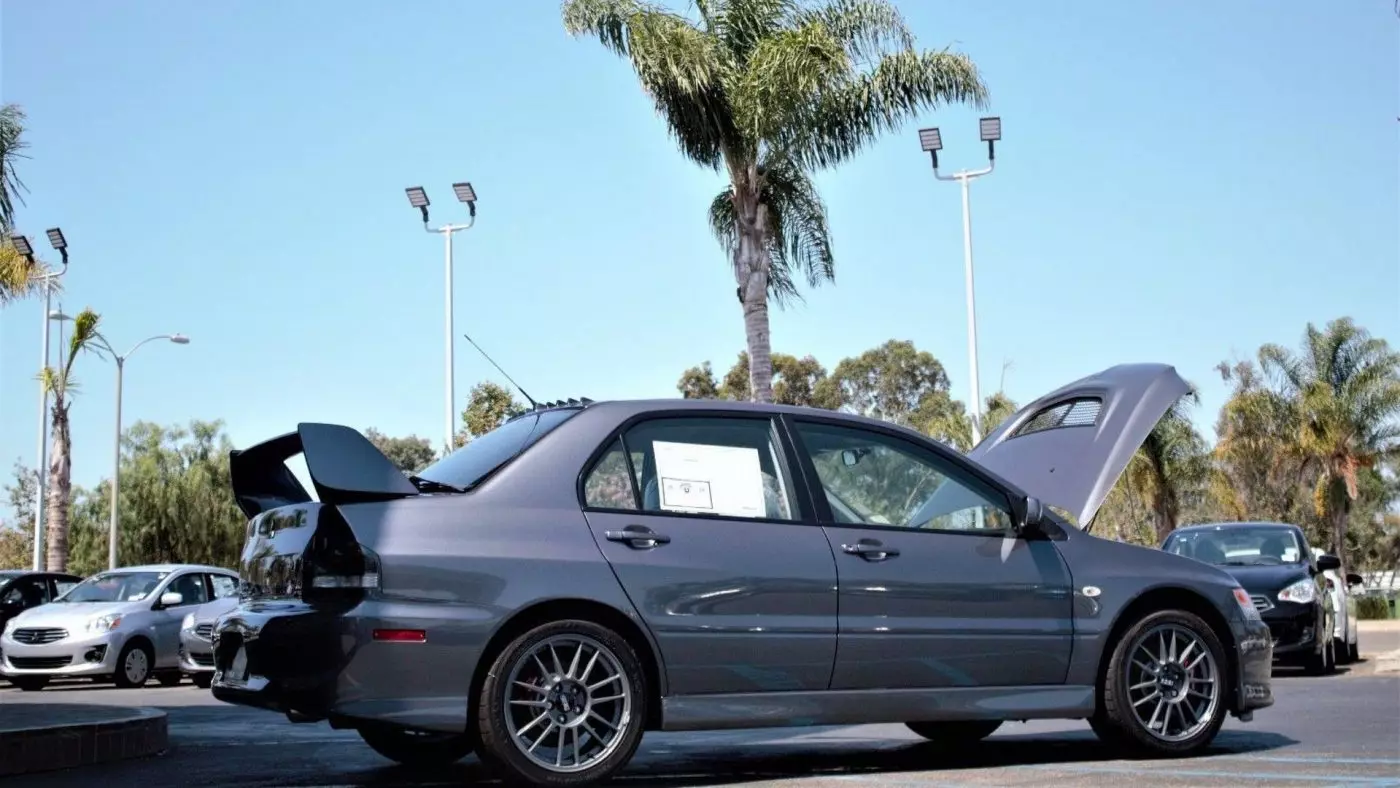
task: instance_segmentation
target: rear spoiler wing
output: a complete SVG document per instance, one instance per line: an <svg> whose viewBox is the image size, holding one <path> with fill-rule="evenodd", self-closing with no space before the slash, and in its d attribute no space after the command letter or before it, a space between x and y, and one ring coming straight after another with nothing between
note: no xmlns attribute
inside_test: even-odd
<svg viewBox="0 0 1400 788"><path fill-rule="evenodd" d="M310 502L311 496L285 463L290 458L302 453L314 487L321 503L334 504L388 500L416 495L420 491L392 462L359 431L347 426L317 423L300 423L296 430L244 449L230 451L230 479L236 503L250 520L263 512L279 507Z"/></svg>

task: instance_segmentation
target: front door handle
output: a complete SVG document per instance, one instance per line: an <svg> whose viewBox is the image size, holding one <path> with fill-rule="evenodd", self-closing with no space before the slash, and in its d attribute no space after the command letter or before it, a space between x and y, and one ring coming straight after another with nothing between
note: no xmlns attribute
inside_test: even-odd
<svg viewBox="0 0 1400 788"><path fill-rule="evenodd" d="M900 555L900 551L896 548L884 546L879 540L871 539L862 539L854 544L843 544L842 548L844 552L858 556L868 561L883 561Z"/></svg>
<svg viewBox="0 0 1400 788"><path fill-rule="evenodd" d="M606 540L623 543L635 549L650 549L667 544L671 541L669 536L657 533L647 527L639 525L630 525L619 531L605 531Z"/></svg>

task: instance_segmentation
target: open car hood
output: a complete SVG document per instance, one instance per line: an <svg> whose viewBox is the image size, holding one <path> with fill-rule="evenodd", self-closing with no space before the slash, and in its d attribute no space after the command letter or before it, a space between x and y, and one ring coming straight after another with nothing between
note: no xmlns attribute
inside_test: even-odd
<svg viewBox="0 0 1400 788"><path fill-rule="evenodd" d="M1068 513L1080 528L1087 526L1126 467L1161 418L1191 388L1171 366L1163 364L1128 364L1115 366L1055 390L1024 407L989 434L968 454L971 459L1048 504Z"/></svg>

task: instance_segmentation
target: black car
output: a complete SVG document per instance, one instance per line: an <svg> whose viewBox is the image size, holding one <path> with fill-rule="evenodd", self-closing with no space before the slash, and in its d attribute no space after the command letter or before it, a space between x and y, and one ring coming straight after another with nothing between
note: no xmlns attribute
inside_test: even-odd
<svg viewBox="0 0 1400 788"><path fill-rule="evenodd" d="M1340 568L1337 557L1312 551L1300 527L1282 523L1246 522L1205 524L1180 528L1169 534L1161 549L1220 566L1230 573L1250 595L1258 611L1269 626L1274 642L1275 662L1302 666L1315 675L1330 673L1337 663L1333 636L1336 616L1323 572Z"/></svg>
<svg viewBox="0 0 1400 788"><path fill-rule="evenodd" d="M27 570L0 570L0 632L4 629L8 621L27 609L47 603L82 581L81 577L66 573L34 572Z"/></svg>

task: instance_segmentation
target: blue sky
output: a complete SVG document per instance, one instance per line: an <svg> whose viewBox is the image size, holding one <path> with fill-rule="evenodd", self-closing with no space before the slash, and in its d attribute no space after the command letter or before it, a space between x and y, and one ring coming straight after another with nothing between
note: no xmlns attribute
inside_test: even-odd
<svg viewBox="0 0 1400 788"><path fill-rule="evenodd" d="M127 364L124 421L223 418L235 443L246 446L311 419L438 437L442 429L442 252L404 200L404 186L427 186L439 221L466 218L450 195L453 180L472 180L480 196L480 222L458 242L457 320L537 398L673 396L680 371L707 358L726 369L745 342L728 263L709 234L704 214L722 180L681 158L625 65L592 42L567 37L554 2L235 2L8 0L0 6L0 97L28 110L32 148L20 174L30 188L17 222L43 248L43 228L62 225L73 251L64 310L98 309L108 336L121 348L154 333L186 332L191 345L148 344ZM1272 341L1296 345L1306 324L1349 314L1377 335L1400 342L1400 26L1390 0L1276 3L910 3L901 4L922 47L958 47L979 62L1006 130L995 175L974 184L973 207L983 392L996 389L1007 360L1006 389L1018 401L1122 361L1169 361L1203 390L1199 420L1208 431L1226 392L1212 366ZM967 391L960 201L956 185L934 182L915 129L941 126L947 167L982 165L975 111L952 108L928 114L839 170L821 175L838 255L837 280L773 319L773 348L834 363L890 338L911 339L944 361L960 399ZM40 304L32 300L0 311L0 463L35 462ZM73 409L74 482L88 486L110 473L114 369L95 356L77 362L82 391ZM460 407L472 382L500 377L460 340L456 364Z"/></svg>

